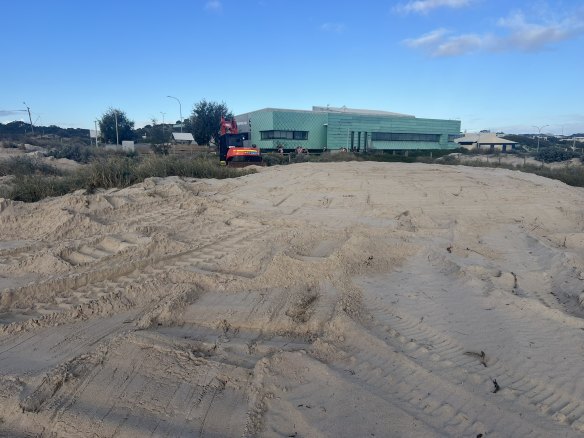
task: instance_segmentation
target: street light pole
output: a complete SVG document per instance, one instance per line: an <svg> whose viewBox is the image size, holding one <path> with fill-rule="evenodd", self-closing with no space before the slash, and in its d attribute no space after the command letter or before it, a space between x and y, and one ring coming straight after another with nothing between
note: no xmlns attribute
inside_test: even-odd
<svg viewBox="0 0 584 438"><path fill-rule="evenodd" d="M115 121L116 133L116 146L119 146L119 140L118 125L117 114L117 110L114 110Z"/></svg>
<svg viewBox="0 0 584 438"><path fill-rule="evenodd" d="M98 133L97 124L97 120L94 120L95 128L95 137L96 149L98 146Z"/></svg>
<svg viewBox="0 0 584 438"><path fill-rule="evenodd" d="M180 132L182 133L183 118L182 117L182 106L180 101L177 97L171 96L166 96L169 98L176 99L179 104L180 125Z"/></svg>
<svg viewBox="0 0 584 438"><path fill-rule="evenodd" d="M32 121L30 109L24 101L23 103L27 109L29 117L30 125L31 123L31 131L33 136L34 136L34 132L33 123Z"/></svg>
<svg viewBox="0 0 584 438"><path fill-rule="evenodd" d="M163 120L163 124L162 128L163 138L165 141L165 114L167 113L163 112L159 112L162 114Z"/></svg>
<svg viewBox="0 0 584 438"><path fill-rule="evenodd" d="M544 125L540 127L533 125L531 126L534 127L537 129L538 129L538 133L537 150L538 154L539 152L539 146L540 142L541 130L546 127L551 126L549 125Z"/></svg>

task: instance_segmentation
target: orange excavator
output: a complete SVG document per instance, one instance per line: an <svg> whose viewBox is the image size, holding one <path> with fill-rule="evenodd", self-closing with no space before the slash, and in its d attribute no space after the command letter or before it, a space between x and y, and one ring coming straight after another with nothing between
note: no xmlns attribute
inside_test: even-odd
<svg viewBox="0 0 584 438"><path fill-rule="evenodd" d="M222 116L221 121L219 141L219 153L221 162L225 162L228 166L237 167L243 167L254 164L261 165L262 159L259 149L254 145L251 147L244 146L244 141L248 139L248 133L239 133L235 118L228 122Z"/></svg>

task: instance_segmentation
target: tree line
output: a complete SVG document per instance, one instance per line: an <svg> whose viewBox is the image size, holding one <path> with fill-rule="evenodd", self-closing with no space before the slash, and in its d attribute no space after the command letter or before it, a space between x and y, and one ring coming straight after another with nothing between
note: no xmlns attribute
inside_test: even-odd
<svg viewBox="0 0 584 438"><path fill-rule="evenodd" d="M129 140L154 144L163 144L172 141L172 132L177 132L179 128L174 128L175 125L183 125L182 131L191 133L198 144L209 144L213 138L217 138L220 128L220 117L232 118L233 114L224 102L220 103L204 99L194 104L190 115L184 120L178 120L174 123L159 123L157 119L152 119L151 123L141 128L135 128L135 123L126 112L118 108L108 108L98 120L100 134L99 143L114 143ZM35 136L68 138L83 143L89 143L90 130L77 128L61 128L55 125L34 127ZM0 123L0 139L18 141L30 138L32 132L30 124L22 121L17 121L4 124ZM117 135L116 132L116 120L117 122Z"/></svg>
<svg viewBox="0 0 584 438"><path fill-rule="evenodd" d="M170 142L173 130L175 124L159 123L156 119L152 119L151 123L142 128L134 129L134 123L123 110L116 108L109 108L98 121L100 130L100 141L107 143L114 143L126 140L145 141L155 144L160 144ZM219 103L203 99L195 104L189 117L183 120L178 120L176 125L182 125L182 131L192 133L195 140L199 145L209 144L212 139L217 138L220 128L221 117L232 118L233 114L224 102Z"/></svg>

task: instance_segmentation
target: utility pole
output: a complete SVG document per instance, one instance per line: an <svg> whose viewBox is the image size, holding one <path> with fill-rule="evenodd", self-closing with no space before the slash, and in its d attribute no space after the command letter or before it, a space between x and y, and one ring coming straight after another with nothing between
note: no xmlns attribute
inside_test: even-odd
<svg viewBox="0 0 584 438"><path fill-rule="evenodd" d="M539 153L540 138L541 134L541 130L546 127L551 126L549 125L544 125L540 127L534 125L531 127L536 127L534 128L538 129L538 134L537 149L537 153Z"/></svg>
<svg viewBox="0 0 584 438"><path fill-rule="evenodd" d="M182 106L180 101L178 98L171 96L166 96L169 98L176 99L179 104L180 125L180 132L182 133L183 120L182 115Z"/></svg>
<svg viewBox="0 0 584 438"><path fill-rule="evenodd" d="M162 114L163 120L163 124L162 128L163 138L165 140L165 114L167 113L163 112L159 112ZM166 141L164 141L165 142L166 144Z"/></svg>
<svg viewBox="0 0 584 438"><path fill-rule="evenodd" d="M98 146L98 133L97 124L97 120L94 120L95 126L95 143L97 149Z"/></svg>
<svg viewBox="0 0 584 438"><path fill-rule="evenodd" d="M31 131L33 136L34 136L34 132L33 123L32 121L30 109L24 101L23 103L27 109L29 117L30 125L31 123Z"/></svg>
<svg viewBox="0 0 584 438"><path fill-rule="evenodd" d="M114 110L115 121L116 133L116 146L119 146L119 140L118 125L117 114L117 110Z"/></svg>

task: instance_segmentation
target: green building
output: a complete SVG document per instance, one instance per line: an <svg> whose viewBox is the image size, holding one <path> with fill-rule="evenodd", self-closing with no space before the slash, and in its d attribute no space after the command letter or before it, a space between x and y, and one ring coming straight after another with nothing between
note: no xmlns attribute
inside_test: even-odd
<svg viewBox="0 0 584 438"><path fill-rule="evenodd" d="M343 149L361 151L383 150L387 151L400 150L419 150L454 149L459 146L453 141L460 136L461 123L457 120L423 119L410 115L381 111L326 107L313 107L312 111L267 108L235 116L240 132L248 132L249 143L257 145L261 150L275 150L281 147L285 150L291 150L300 147L310 151L337 150Z"/></svg>

